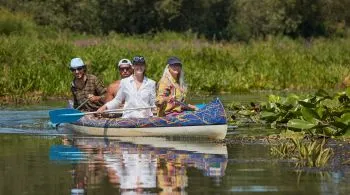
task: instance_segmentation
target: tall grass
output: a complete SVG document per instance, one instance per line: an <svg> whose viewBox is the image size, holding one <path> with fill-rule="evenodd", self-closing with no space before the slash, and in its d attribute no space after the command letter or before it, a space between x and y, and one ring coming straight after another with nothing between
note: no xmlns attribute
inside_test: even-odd
<svg viewBox="0 0 350 195"><path fill-rule="evenodd" d="M271 155L282 159L294 159L296 167L325 167L328 163L329 159L333 156L333 149L325 147L325 140L323 139L322 141L316 140L311 142L298 138L291 138L286 141L281 142L276 146L272 146L270 152Z"/></svg>
<svg viewBox="0 0 350 195"><path fill-rule="evenodd" d="M146 57L147 65L147 75L154 80L159 80L166 63L167 57L175 55L182 59L184 66L185 76L192 92L198 92L213 93L272 89L272 90L289 89L304 90L322 88L333 88L345 76L349 73L350 61L350 39L315 39L310 41L298 40L293 40L286 37L273 37L268 40L257 40L246 44L234 43L208 42L191 33L181 34L166 32L151 36L125 36L113 33L104 37L91 37L79 35L80 42L87 42L87 44L76 44L77 38L71 34L56 32L49 30L46 36L46 29L33 26L31 33L22 29L23 33L1 33L0 38L0 97L11 96L30 97L29 94L36 94L43 97L56 96L70 96L69 86L72 76L68 68L70 59L74 57L81 57L88 65L88 71L100 77L107 84L118 78L115 65L120 58L131 58L135 55L142 55ZM26 17L13 15L17 20L29 21ZM0 26L4 26L2 20L0 20ZM88 43L92 40L94 44Z"/></svg>

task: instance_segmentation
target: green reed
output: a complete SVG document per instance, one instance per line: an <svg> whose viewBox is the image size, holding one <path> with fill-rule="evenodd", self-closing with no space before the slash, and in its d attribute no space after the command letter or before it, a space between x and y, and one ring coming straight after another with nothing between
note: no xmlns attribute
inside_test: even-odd
<svg viewBox="0 0 350 195"><path fill-rule="evenodd" d="M118 78L115 66L116 62L122 58L131 58L136 55L142 55L146 57L147 65L147 75L156 81L160 79L168 57L174 55L182 59L184 66L185 76L191 92L196 93L214 93L257 90L278 90L283 89L304 90L322 88L332 88L338 83L349 73L350 57L350 39L315 39L310 41L300 40L293 40L286 37L273 37L265 41L258 40L245 43L212 42L199 38L195 34L187 33L181 34L170 32L141 36L126 36L112 33L108 36L94 37L58 31L48 28L44 30L40 27L34 26L31 33L13 33L0 35L0 88L1 86L0 97L28 97L33 94L42 97L70 96L69 86L72 76L68 68L70 59L74 57L80 57L88 64L88 71L100 77L106 85Z"/></svg>
<svg viewBox="0 0 350 195"><path fill-rule="evenodd" d="M333 155L333 149L325 147L325 138L321 141L318 140L310 141L294 137L286 140L279 141L277 145L271 147L270 154L275 157L283 159L290 159L294 160L297 167L325 167L330 159Z"/></svg>

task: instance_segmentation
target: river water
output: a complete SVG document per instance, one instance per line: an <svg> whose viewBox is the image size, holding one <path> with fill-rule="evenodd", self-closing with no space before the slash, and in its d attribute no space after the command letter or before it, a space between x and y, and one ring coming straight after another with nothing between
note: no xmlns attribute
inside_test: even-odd
<svg viewBox="0 0 350 195"><path fill-rule="evenodd" d="M53 107L47 104L25 107L13 107L0 110L0 194L126 194L272 194L350 194L350 173L342 170L330 171L298 171L291 162L273 160L269 154L269 146L257 143L243 143L229 144L215 143L207 140L172 138L132 138L86 137L74 135L70 130L63 127L56 129L51 127L48 123L48 110L60 108L60 103ZM228 138L248 133L249 128L238 128L228 132ZM251 101L252 97L234 96L240 102ZM194 103L199 102L205 102L212 97L193 99ZM225 103L230 103L232 98L222 97ZM252 134L259 134L256 126ZM270 131L260 127L261 133Z"/></svg>

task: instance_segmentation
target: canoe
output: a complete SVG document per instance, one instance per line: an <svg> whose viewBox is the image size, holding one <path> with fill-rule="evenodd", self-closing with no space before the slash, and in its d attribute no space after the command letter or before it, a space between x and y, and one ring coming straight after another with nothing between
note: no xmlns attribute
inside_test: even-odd
<svg viewBox="0 0 350 195"><path fill-rule="evenodd" d="M92 115L87 115L83 117L76 122L68 124L68 128L69 128L78 133L96 136L109 136L130 137L137 136L148 137L169 136L204 137L214 139L224 139L227 132L227 119L224 108L220 100L216 98L198 111L186 112L181 113L176 116L141 118L99 118Z"/></svg>

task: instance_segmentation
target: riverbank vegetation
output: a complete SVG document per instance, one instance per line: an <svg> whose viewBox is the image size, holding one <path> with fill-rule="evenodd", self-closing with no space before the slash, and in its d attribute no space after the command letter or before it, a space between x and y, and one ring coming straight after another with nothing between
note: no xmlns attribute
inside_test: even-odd
<svg viewBox="0 0 350 195"><path fill-rule="evenodd" d="M337 36L342 37L347 35L350 19L350 14L346 8L350 6L350 2L346 0L321 0L315 1L307 0L303 1L297 0L280 1L276 0L236 0L232 1L224 0L198 0L194 1L174 0L135 0L131 1L125 0L76 0L72 1L62 0L13 0L9 1L0 1L0 5L12 11L30 13L33 17L33 21L42 26L52 25L58 30L67 29L75 32L99 35L108 35L111 31L128 35L155 34L166 31L183 32L190 31L211 40L248 41L252 39L281 35L295 38L300 37L306 38L322 36L327 37Z"/></svg>
<svg viewBox="0 0 350 195"><path fill-rule="evenodd" d="M32 20L30 15L18 13L16 14L2 9L0 20L0 47L1 63L0 82L2 105L9 101L24 98L37 100L53 97L66 97L70 95L69 87L72 76L68 68L70 59L79 56L87 63L88 71L100 77L106 85L112 82L117 76L115 65L120 58L131 58L135 55L145 55L148 65L148 76L155 80L159 79L164 68L167 57L173 55L178 56L183 60L186 78L192 93L218 93L255 90L303 90L333 88L349 73L350 55L350 38L332 38L294 39L283 36L270 36L263 39L251 40L247 43L218 41L209 41L191 32L182 33L166 32L150 35L139 35L129 36L113 33L103 36L96 36L77 34L67 31L58 31L48 26L39 26Z"/></svg>
<svg viewBox="0 0 350 195"><path fill-rule="evenodd" d="M285 159L293 161L297 167L324 167L328 165L328 161L332 159L334 148L342 146L331 147L328 143L330 137L340 141L342 135L348 140L343 142L349 144L348 137L350 133L349 113L350 99L350 87L345 91L337 92L332 94L322 90L317 91L314 95L300 95L290 94L287 96L270 95L268 101L264 102L253 102L249 105L245 105L234 103L234 102L226 106L231 114L231 123L235 124L244 123L252 123L266 126L268 128L279 129L281 133L277 136L269 136L266 138L270 144L270 151L272 156L281 159ZM349 159L345 159L343 164L347 163Z"/></svg>
<svg viewBox="0 0 350 195"><path fill-rule="evenodd" d="M232 122L238 122L245 118L252 122L267 125L271 128L289 129L298 132L303 132L310 135L323 136L336 136L349 134L350 124L349 110L350 106L350 87L346 91L338 92L334 94L327 93L326 91L322 90L317 91L314 95L300 95L290 94L286 97L275 95L270 95L267 102L256 102L246 106L233 103L228 105L228 109L231 110L232 116Z"/></svg>

